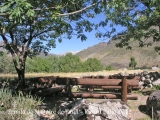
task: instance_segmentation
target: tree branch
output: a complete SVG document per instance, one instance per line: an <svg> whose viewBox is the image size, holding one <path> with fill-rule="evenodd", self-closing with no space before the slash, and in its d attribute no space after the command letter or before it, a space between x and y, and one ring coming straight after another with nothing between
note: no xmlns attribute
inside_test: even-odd
<svg viewBox="0 0 160 120"><path fill-rule="evenodd" d="M28 42L26 48L25 46L25 51L28 51L28 49L30 45L33 38L32 35L34 30L32 28L32 24L30 20L30 35L27 41L26 39L26 42Z"/></svg>
<svg viewBox="0 0 160 120"><path fill-rule="evenodd" d="M94 3L84 8L83 8L80 10L74 12L68 13L60 14L57 16L64 16L71 15L82 12L83 11L96 5L99 3L103 2L101 1Z"/></svg>
<svg viewBox="0 0 160 120"><path fill-rule="evenodd" d="M11 37L12 43L13 45L14 43L14 37L12 31L13 30L9 30L9 33Z"/></svg>
<svg viewBox="0 0 160 120"><path fill-rule="evenodd" d="M12 30L9 30L9 32L12 42L12 47L13 45L12 50L16 52L15 53L19 56L20 55L20 51L15 43L15 41Z"/></svg>
<svg viewBox="0 0 160 120"><path fill-rule="evenodd" d="M18 69L18 64L16 58L14 50L12 48L8 42L7 37L6 39L5 35L1 34L2 37L4 42L8 48L7 48L10 52L12 56L15 68L18 70L19 68Z"/></svg>
<svg viewBox="0 0 160 120"><path fill-rule="evenodd" d="M48 29L36 34L31 38L34 38L46 32L50 31L51 27L49 28ZM52 28L52 30L53 30L53 29Z"/></svg>

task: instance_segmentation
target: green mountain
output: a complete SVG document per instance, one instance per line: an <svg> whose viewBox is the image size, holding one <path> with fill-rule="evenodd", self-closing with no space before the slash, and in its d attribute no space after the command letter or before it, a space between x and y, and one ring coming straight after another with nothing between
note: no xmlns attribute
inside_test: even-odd
<svg viewBox="0 0 160 120"><path fill-rule="evenodd" d="M112 40L108 42L102 42L98 44L83 50L77 53L76 55L79 56L82 61L84 61L89 58L96 58L100 60L104 66L106 66L110 65L115 68L128 68L130 60L130 59L132 56L135 57L135 58L137 62L137 67L142 67L144 66L149 67L156 66L160 66L160 55L157 55L159 54L155 52L154 47L158 45L160 46L160 42L156 42L151 45L153 46L144 47L140 48L138 42L135 42L130 45L132 45L132 49L131 50L124 48L119 48L115 47L115 44L119 41L117 40Z"/></svg>

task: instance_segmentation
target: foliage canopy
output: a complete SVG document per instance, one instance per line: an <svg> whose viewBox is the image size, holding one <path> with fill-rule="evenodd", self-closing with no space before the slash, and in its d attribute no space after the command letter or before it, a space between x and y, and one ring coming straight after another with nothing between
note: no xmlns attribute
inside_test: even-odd
<svg viewBox="0 0 160 120"><path fill-rule="evenodd" d="M123 47L125 46L129 49L133 48L132 47L130 43L138 41L139 43L139 47L148 46L152 45L154 41L155 42L159 42L160 40L160 7L159 9L160 4L160 0L122 0L124 1L116 0L107 0L105 9L107 21L102 21L100 25L103 27L104 26L109 25L113 29L110 31L106 31L106 33L97 33L97 37L103 37L101 36L109 37L114 39L118 39L122 40L115 46L119 47ZM117 33L116 28L117 24L124 28L122 32ZM156 51L160 51L160 47L155 47Z"/></svg>
<svg viewBox="0 0 160 120"><path fill-rule="evenodd" d="M0 35L4 43L3 47L8 50L11 54L13 59L14 65L19 77L20 82L21 84L23 80L23 87L24 85L25 62L28 55L31 57L41 52L43 52L47 54L50 49L56 47L55 43L57 39L60 43L64 37L70 39L75 35L83 41L87 39L83 31L88 32L93 30L94 23L92 23L85 18L90 17L94 17L95 14L99 14L102 7L100 3L103 1L89 0L50 0L2 0L0 3Z"/></svg>
<svg viewBox="0 0 160 120"><path fill-rule="evenodd" d="M100 60L94 58L90 58L87 60L83 62L82 62L78 56L74 55L71 53L67 53L66 55L60 56L51 55L43 57L44 56L35 56L31 59L32 58L28 58L26 61L26 73L53 73L66 72L64 73L71 72L88 72L101 71L103 70L103 66ZM13 65L11 56L7 56L7 55L5 52L3 56L0 56L0 73L5 73L3 74L10 73L16 73L15 68L14 70L14 65Z"/></svg>

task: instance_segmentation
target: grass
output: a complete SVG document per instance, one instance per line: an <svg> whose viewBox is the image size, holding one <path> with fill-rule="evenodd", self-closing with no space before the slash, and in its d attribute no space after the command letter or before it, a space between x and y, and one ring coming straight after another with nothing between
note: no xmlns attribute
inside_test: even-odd
<svg viewBox="0 0 160 120"><path fill-rule="evenodd" d="M68 77L78 77L86 75L95 75L93 76L99 75L103 75L105 76L110 75L117 74L121 72L126 72L130 74L141 72L144 70L126 70L128 71L121 70L119 71L115 70L107 71L103 70L105 71L91 72L87 72L71 73L26 73L25 76L27 78L37 77L52 76ZM0 78L17 78L17 74L0 74Z"/></svg>
<svg viewBox="0 0 160 120"><path fill-rule="evenodd" d="M36 96L31 96L30 94L26 95L26 96L21 93L23 92L18 92L18 94L15 93L13 94L14 91L8 90L10 89L2 88L0 91L0 113L1 111L0 118L2 120L16 120L27 119L27 118L32 116L33 118L34 114L34 110L38 109L38 104L39 106L42 102L42 99Z"/></svg>

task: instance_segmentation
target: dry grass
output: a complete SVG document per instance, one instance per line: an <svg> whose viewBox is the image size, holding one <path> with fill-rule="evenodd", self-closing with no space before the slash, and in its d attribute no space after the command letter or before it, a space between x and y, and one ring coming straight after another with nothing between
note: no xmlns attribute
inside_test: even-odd
<svg viewBox="0 0 160 120"><path fill-rule="evenodd" d="M104 76L116 74L121 73L128 73L130 74L142 72L144 70L118 70L120 71L116 70L111 70L113 71L107 71L91 72L87 72L71 73L26 73L25 76L26 78L33 77L38 77L49 76L53 76L68 77L75 77L87 75L94 75L92 76L100 75L104 75ZM7 77L12 78L17 77L17 74L0 74L0 78L4 78Z"/></svg>

